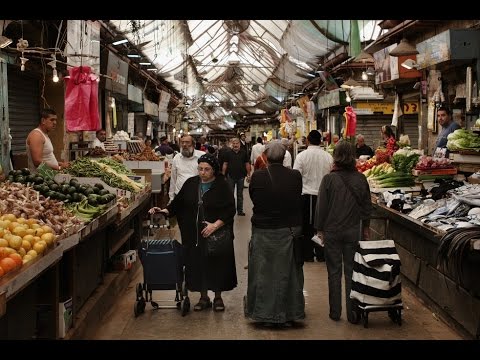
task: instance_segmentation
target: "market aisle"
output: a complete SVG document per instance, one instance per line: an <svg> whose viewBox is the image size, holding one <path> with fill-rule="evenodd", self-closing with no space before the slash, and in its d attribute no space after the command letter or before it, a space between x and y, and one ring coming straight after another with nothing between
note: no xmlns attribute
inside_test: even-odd
<svg viewBox="0 0 480 360"><path fill-rule="evenodd" d="M243 296L246 292L247 280L247 272L244 268L247 257L247 244L250 234L251 203L247 188L244 194L246 217L235 216L235 243L238 284L237 288L224 294L225 312L216 313L211 310L199 312L190 311L184 318L177 309L164 309L154 310L148 303L144 313L135 319L133 308L135 301L135 285L143 280L141 268L124 293L120 294L116 303L108 312L96 332L90 339L146 339L150 340L179 339L228 339L232 340L253 339L263 340L304 339L326 340L335 339L399 339L412 340L416 339L429 340L462 339L462 337L435 316L407 289L403 288L403 299L405 308L402 313L403 325L399 327L390 320L385 312L370 313L369 318L369 328L348 323L344 313L340 322L331 321L328 316L328 297L326 263L306 263L304 267L305 278L306 318L303 324L287 329L270 329L260 328L243 316ZM153 299L174 300L174 291L156 291ZM189 293L192 304L196 303L199 297L199 293Z"/></svg>

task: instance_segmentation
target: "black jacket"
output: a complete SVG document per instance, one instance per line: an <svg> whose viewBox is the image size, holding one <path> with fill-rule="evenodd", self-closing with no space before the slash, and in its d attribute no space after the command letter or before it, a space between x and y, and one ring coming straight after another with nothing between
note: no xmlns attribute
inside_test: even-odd
<svg viewBox="0 0 480 360"><path fill-rule="evenodd" d="M195 176L186 180L180 191L167 208L171 216L176 215L178 222L182 238L182 243L187 246L196 244L197 235L196 231L197 227L198 199L198 188L200 180L199 176ZM226 226L233 226L233 220L236 211L233 193L230 188L224 177L220 173L216 178L210 189L203 195L203 206L205 213L205 220L209 222L214 222L218 219L222 220Z"/></svg>
<svg viewBox="0 0 480 360"><path fill-rule="evenodd" d="M271 179L267 169L258 170L253 173L249 187L250 196L253 203L253 215L251 220L253 225L259 228L269 228L273 229L297 226L302 226L302 200L301 196L302 188L302 177L299 171L287 168L280 164L270 164L268 168L271 175Z"/></svg>
<svg viewBox="0 0 480 360"><path fill-rule="evenodd" d="M361 220L365 220L364 225L368 224L372 208L370 190L368 183L364 175L355 170L348 171L344 170L333 171L323 177L320 187L317 199L314 226L317 230L333 232L340 231L344 229L352 229L359 225ZM341 176L345 179L351 189L347 188ZM357 197L361 203L357 204Z"/></svg>

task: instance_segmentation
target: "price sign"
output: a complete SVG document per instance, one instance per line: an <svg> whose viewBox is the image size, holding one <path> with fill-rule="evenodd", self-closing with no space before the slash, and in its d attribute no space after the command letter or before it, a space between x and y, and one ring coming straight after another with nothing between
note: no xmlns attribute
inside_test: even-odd
<svg viewBox="0 0 480 360"><path fill-rule="evenodd" d="M126 194L126 190L122 189L118 189L117 187L116 191L116 195L120 197L125 196Z"/></svg>
<svg viewBox="0 0 480 360"><path fill-rule="evenodd" d="M54 179L57 183L68 182L71 180L72 176L69 174L56 174Z"/></svg>

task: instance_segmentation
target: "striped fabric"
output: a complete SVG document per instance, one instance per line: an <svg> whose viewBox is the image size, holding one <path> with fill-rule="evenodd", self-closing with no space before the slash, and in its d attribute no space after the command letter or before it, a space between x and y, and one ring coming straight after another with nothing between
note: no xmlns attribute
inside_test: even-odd
<svg viewBox="0 0 480 360"><path fill-rule="evenodd" d="M402 305L401 290L400 269L401 263L393 240L377 240L375 241L360 241L359 245L359 249L355 254L350 298L357 300L360 307L370 309L387 305Z"/></svg>

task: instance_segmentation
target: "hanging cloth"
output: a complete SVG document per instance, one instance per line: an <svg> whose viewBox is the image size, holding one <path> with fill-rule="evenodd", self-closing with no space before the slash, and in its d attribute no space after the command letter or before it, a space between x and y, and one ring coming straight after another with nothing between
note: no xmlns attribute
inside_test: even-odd
<svg viewBox="0 0 480 360"><path fill-rule="evenodd" d="M397 127L398 125L398 118L403 115L403 112L401 108L398 94L396 94L395 98L394 111L391 124L392 126Z"/></svg>
<svg viewBox="0 0 480 360"><path fill-rule="evenodd" d="M350 106L346 106L345 109L344 116L346 120L346 123L344 133L344 137L350 136L351 137L355 136L356 130L356 115L353 109L354 108Z"/></svg>
<svg viewBox="0 0 480 360"><path fill-rule="evenodd" d="M91 68L87 66L74 67L69 69L69 77L65 77L66 84L65 99L65 119L67 131L95 131L101 128L100 123L98 103L98 84L97 77L91 73Z"/></svg>

